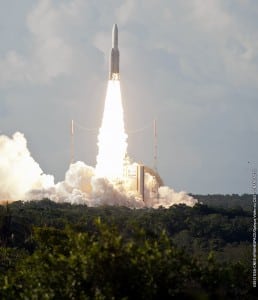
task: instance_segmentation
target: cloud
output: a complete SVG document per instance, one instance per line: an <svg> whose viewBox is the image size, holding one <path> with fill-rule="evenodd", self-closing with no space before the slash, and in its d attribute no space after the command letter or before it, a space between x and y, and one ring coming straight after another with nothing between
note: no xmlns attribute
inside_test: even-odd
<svg viewBox="0 0 258 300"><path fill-rule="evenodd" d="M108 11L114 14L114 20L120 21L123 39L126 44L132 45L128 51L141 47L139 55L146 54L148 60L152 58L154 49L162 51L160 57L167 53L169 59L174 57L179 61L176 69L187 78L194 80L202 81L206 78L218 81L220 76L234 84L246 83L252 80L256 83L258 78L257 69L253 65L258 48L256 31L243 19L239 19L233 6L227 6L224 1L213 0L206 2L197 0L183 4L179 1L174 1L161 8L157 2L149 2L146 7L143 2L126 1L119 5L115 6L113 0L106 6ZM29 35L30 46L27 53L20 53L14 49L7 51L0 61L1 69L9 72L0 72L0 82L21 81L46 82L59 76L72 74L81 62L93 70L93 65L84 58L93 55L91 47L95 44L107 59L110 40L110 26L103 31L103 23L111 18L104 15L101 10L101 5L85 3L79 0L69 1L57 4L48 0L39 0L27 15L27 27ZM153 63L165 70L167 68L158 63L161 58L153 57ZM96 16L95 30L90 12ZM248 4L239 2L236 7L246 6ZM143 22L146 17L152 22ZM140 35L144 29L146 35ZM82 46L86 47L83 55ZM100 22L100 16L105 19ZM124 57L129 56L125 51ZM87 43L83 43L83 36ZM137 36L142 38L135 40Z"/></svg>
<svg viewBox="0 0 258 300"><path fill-rule="evenodd" d="M4 56L0 61L1 70L0 73L0 84L3 86L9 86L12 82L15 84L19 83L28 84L40 83L47 84L52 80L61 76L70 76L81 65L92 70L94 65L90 60L92 52L90 39L84 46L81 40L82 32L78 37L78 31L83 24L83 18L82 9L87 8L83 1L69 1L65 3L56 4L52 1L46 0L39 0L35 6L28 12L26 20L28 40L30 45L25 53L20 53L14 49L7 51ZM88 54L83 53L83 47L87 48L85 49Z"/></svg>
<svg viewBox="0 0 258 300"><path fill-rule="evenodd" d="M27 79L26 76L25 70L26 70L27 63L25 59L14 50L11 50L6 53L4 58L0 60L0 86L4 86L9 84L11 82L21 82Z"/></svg>

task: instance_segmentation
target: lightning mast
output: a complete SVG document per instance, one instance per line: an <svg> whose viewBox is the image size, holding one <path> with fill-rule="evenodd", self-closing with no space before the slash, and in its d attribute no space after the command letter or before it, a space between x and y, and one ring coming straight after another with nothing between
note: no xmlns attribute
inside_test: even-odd
<svg viewBox="0 0 258 300"><path fill-rule="evenodd" d="M155 172L155 178L154 176L153 186L152 190L154 194L154 197L158 199L159 198L159 194L158 190L159 186L158 184L157 177L158 172L157 170L158 150L158 141L157 128L157 124L156 119L154 119L153 124L153 168Z"/></svg>
<svg viewBox="0 0 258 300"><path fill-rule="evenodd" d="M156 173L157 171L157 158L158 160L157 154L158 148L157 131L157 124L156 119L154 119L153 124L153 151L154 169Z"/></svg>
<svg viewBox="0 0 258 300"><path fill-rule="evenodd" d="M71 120L71 148L70 152L71 150L70 155L71 155L70 162L71 165L74 161L74 122L75 121Z"/></svg>

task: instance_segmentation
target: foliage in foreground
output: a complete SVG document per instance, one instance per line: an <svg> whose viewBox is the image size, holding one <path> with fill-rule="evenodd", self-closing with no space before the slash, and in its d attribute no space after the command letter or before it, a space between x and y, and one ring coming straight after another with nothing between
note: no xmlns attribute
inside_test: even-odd
<svg viewBox="0 0 258 300"><path fill-rule="evenodd" d="M149 239L144 230L135 229L131 234L130 238L126 238L113 226L101 224L99 217L95 222L95 229L91 232L76 232L70 226L64 229L46 228L36 228L34 231L36 250L24 260L20 259L15 268L10 268L7 274L1 276L0 299L7 299L251 299L250 289L251 279L248 269L240 263L221 265L215 262L211 253L206 261L201 262L179 250L174 246L170 238L163 231L156 239Z"/></svg>

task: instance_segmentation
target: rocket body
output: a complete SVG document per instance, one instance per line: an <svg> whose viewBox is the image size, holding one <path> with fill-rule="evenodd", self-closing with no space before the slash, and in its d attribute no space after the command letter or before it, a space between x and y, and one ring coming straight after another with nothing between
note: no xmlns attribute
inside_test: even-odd
<svg viewBox="0 0 258 300"><path fill-rule="evenodd" d="M119 80L119 58L118 39L118 31L117 24L114 24L112 32L112 46L110 60L110 66L109 79L112 80Z"/></svg>

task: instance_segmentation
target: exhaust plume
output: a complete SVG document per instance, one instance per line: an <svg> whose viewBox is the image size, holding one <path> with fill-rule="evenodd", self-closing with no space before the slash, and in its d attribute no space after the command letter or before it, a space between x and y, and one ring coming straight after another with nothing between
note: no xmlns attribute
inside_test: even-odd
<svg viewBox="0 0 258 300"><path fill-rule="evenodd" d="M127 148L127 135L124 128L124 116L121 95L120 84L120 80L109 80L108 85L105 103L103 118L101 127L99 131L98 140L98 144L99 150L97 158L96 172L96 176L100 177L104 177L112 179L122 178L123 174L123 169L124 159L126 154Z"/></svg>

